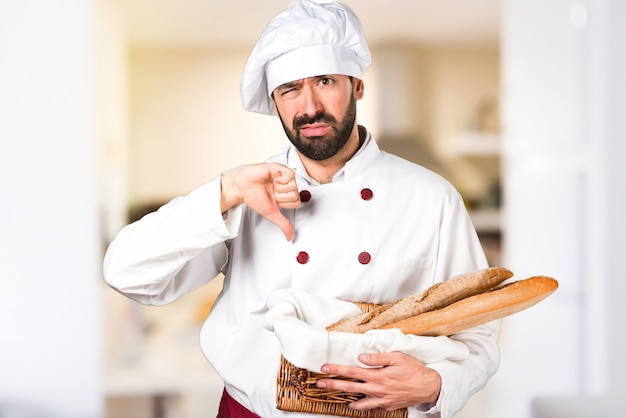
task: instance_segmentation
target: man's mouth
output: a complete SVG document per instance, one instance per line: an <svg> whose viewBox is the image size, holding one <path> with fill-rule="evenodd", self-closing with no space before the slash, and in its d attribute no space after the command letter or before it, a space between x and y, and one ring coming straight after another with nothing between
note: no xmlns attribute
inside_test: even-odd
<svg viewBox="0 0 626 418"><path fill-rule="evenodd" d="M328 133L331 129L330 125L324 124L313 124L309 125L305 125L300 128L300 132L303 136L310 137L315 137L322 136Z"/></svg>

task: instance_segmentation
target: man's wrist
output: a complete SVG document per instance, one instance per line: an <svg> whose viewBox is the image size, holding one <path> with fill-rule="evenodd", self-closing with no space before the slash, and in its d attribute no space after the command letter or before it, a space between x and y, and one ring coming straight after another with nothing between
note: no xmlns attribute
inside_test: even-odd
<svg viewBox="0 0 626 418"><path fill-rule="evenodd" d="M228 173L220 175L220 186L221 190L220 207L221 211L223 215L231 208L235 206L240 203L240 199L238 195L236 186L232 179L232 174Z"/></svg>
<svg viewBox="0 0 626 418"><path fill-rule="evenodd" d="M431 404L437 404L441 392L442 384L442 379L440 374L435 370L429 368L431 376L429 380L431 382L433 389L432 396L427 399L424 403Z"/></svg>

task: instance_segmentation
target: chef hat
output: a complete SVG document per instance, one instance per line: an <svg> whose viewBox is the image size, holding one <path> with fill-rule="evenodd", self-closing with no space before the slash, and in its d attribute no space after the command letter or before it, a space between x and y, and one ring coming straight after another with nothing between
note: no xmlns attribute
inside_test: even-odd
<svg viewBox="0 0 626 418"><path fill-rule="evenodd" d="M298 0L275 17L266 28L252 51L244 70L241 82L241 94L244 107L250 111L267 114L273 114L274 106L271 95L275 88L287 82L318 75L341 74L361 78L371 61L370 53L359 20L352 10L340 3L329 3L319 4L309 0Z"/></svg>

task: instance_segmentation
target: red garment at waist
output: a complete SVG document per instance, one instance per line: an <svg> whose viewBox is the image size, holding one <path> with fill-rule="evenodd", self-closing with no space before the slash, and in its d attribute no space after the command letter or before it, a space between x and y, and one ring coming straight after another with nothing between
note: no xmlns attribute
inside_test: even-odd
<svg viewBox="0 0 626 418"><path fill-rule="evenodd" d="M220 402L217 418L261 418L260 416L255 414L242 405L233 398L228 393L225 388Z"/></svg>

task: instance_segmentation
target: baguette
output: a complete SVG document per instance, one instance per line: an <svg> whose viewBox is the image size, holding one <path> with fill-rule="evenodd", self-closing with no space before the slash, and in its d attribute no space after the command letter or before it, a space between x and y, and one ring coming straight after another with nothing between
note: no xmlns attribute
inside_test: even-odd
<svg viewBox="0 0 626 418"><path fill-rule="evenodd" d="M537 276L513 282L496 288L490 291L469 297L451 304L446 307L382 326L381 329L399 328L403 333L430 336L452 335L466 329L486 323L515 313L534 305L548 296L558 288L558 283L555 279L544 276Z"/></svg>
<svg viewBox="0 0 626 418"><path fill-rule="evenodd" d="M514 274L504 267L492 267L472 272L458 275L449 280L436 284L421 292L403 298L389 304L383 305L367 313L361 314L335 323L327 327L327 331L362 333L372 329L380 328L386 325L430 311L442 308L453 303L468 297L485 292L499 285Z"/></svg>

